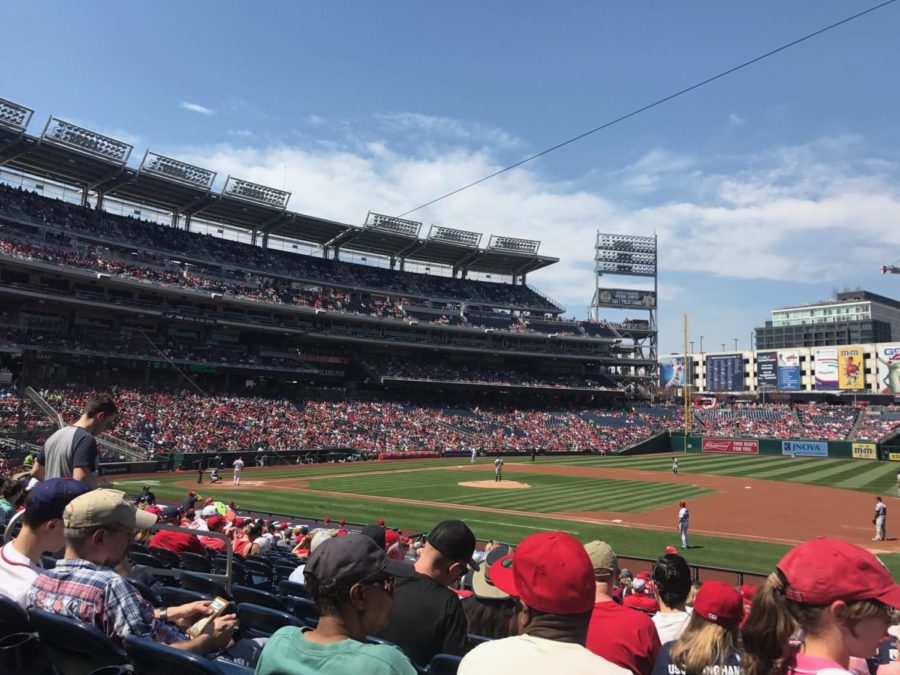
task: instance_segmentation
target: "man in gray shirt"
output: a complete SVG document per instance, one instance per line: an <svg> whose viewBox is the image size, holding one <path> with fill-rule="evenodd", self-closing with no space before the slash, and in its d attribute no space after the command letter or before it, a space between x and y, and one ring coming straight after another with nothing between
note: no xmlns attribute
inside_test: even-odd
<svg viewBox="0 0 900 675"><path fill-rule="evenodd" d="M114 423L118 413L116 405L108 395L100 395L86 399L80 419L74 424L58 430L45 442L43 451L39 453L33 465L31 473L38 481L54 478L72 478L85 482L92 489L97 488L98 451L95 436L101 434Z"/></svg>

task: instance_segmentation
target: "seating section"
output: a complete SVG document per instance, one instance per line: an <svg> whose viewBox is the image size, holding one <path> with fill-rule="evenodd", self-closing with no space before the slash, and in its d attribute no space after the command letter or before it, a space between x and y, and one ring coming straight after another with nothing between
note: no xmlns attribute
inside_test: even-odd
<svg viewBox="0 0 900 675"><path fill-rule="evenodd" d="M804 437L804 431L793 414L791 407L786 405L771 404L766 406L738 406L722 408L698 410L694 412L695 432L710 435L737 436L790 439Z"/></svg>
<svg viewBox="0 0 900 675"><path fill-rule="evenodd" d="M853 437L859 440L878 441L886 438L900 431L900 406L891 406L875 411L866 411L860 424Z"/></svg>
<svg viewBox="0 0 900 675"><path fill-rule="evenodd" d="M506 284L403 272L285 252L185 231L130 217L123 217L78 206L5 185L0 185L0 213L72 235L95 238L131 249L137 246L156 253L160 260L173 256L207 262L214 266L238 268L240 274L268 275L330 286L340 286L405 296L557 312L562 310L527 286ZM46 253L54 256L60 253L58 248ZM131 268L127 273L143 273Z"/></svg>
<svg viewBox="0 0 900 675"><path fill-rule="evenodd" d="M797 414L803 428L803 432L806 437L822 438L832 440L843 440L847 438L857 420L859 409L848 406L837 406L817 405L812 407L797 407Z"/></svg>

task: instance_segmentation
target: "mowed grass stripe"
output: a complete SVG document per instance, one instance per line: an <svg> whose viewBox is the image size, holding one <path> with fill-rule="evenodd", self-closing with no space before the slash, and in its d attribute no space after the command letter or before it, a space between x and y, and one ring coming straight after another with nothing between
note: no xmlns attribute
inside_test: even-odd
<svg viewBox="0 0 900 675"><path fill-rule="evenodd" d="M889 487L893 485L894 481L895 467L889 463L876 462L872 462L870 467L866 470L844 479L835 484L837 487L850 488L857 488L871 484L878 485L883 484Z"/></svg>
<svg viewBox="0 0 900 675"><path fill-rule="evenodd" d="M752 471L747 473L747 477L761 479L775 478L784 480L801 482L801 478L810 474L824 469L840 471L853 470L853 467L849 467L840 460L807 460L803 461L799 459L760 471Z"/></svg>
<svg viewBox="0 0 900 675"><path fill-rule="evenodd" d="M631 510L631 505L642 511L675 501L682 495L696 496L707 492L676 485L620 480L532 474L523 477L532 486L527 489L506 490L462 487L457 484L462 476L457 471L438 471L405 474L360 476L344 478L323 478L310 481L310 488L326 491L406 498L515 510L542 512L574 510Z"/></svg>

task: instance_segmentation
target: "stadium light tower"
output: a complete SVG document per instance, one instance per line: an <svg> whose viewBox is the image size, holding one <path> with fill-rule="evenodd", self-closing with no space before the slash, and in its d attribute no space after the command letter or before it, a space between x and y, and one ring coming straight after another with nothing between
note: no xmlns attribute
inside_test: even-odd
<svg viewBox="0 0 900 675"><path fill-rule="evenodd" d="M610 309L641 313L646 312L646 318L637 319L629 317L615 325L615 330L622 339L630 341L632 364L623 358L622 365L615 366L619 375L627 375L640 380L646 385L656 384L658 368L658 330L657 301L658 294L657 259L657 236L648 237L597 232L595 247L595 289L590 308L590 319L599 323L602 309ZM627 282L621 277L634 277L652 279L652 290L641 288L623 286ZM638 364L643 370L635 368L634 360L647 360L650 364ZM604 276L616 278L614 282L606 280Z"/></svg>

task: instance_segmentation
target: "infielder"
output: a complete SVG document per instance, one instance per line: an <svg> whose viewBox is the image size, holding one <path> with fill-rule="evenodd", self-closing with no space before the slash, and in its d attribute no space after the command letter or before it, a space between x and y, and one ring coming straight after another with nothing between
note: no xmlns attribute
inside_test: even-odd
<svg viewBox="0 0 900 675"><path fill-rule="evenodd" d="M504 463L502 458L498 456L495 460L494 464L495 468L495 482L502 482L502 468Z"/></svg>
<svg viewBox="0 0 900 675"><path fill-rule="evenodd" d="M470 463L475 465L477 454L477 450L474 446L471 449L471 459Z"/></svg>
<svg viewBox="0 0 900 675"><path fill-rule="evenodd" d="M233 485L240 485L241 475L242 469L244 468L244 464L243 460L239 456L233 463Z"/></svg>
<svg viewBox="0 0 900 675"><path fill-rule="evenodd" d="M876 498L875 516L872 521L876 529L876 535L873 539L873 541L884 541L886 537L886 516L887 508L880 496Z"/></svg>
<svg viewBox="0 0 900 675"><path fill-rule="evenodd" d="M897 478L897 486L898 496L900 496L900 471L898 471Z"/></svg>
<svg viewBox="0 0 900 675"><path fill-rule="evenodd" d="M672 471L673 475L677 476L678 474L678 461L677 457L673 457L672 467Z"/></svg>
<svg viewBox="0 0 900 675"><path fill-rule="evenodd" d="M686 501L682 500L679 504L679 509L677 517L677 527L680 532L683 549L689 549L688 539L689 517L689 511L686 505Z"/></svg>

